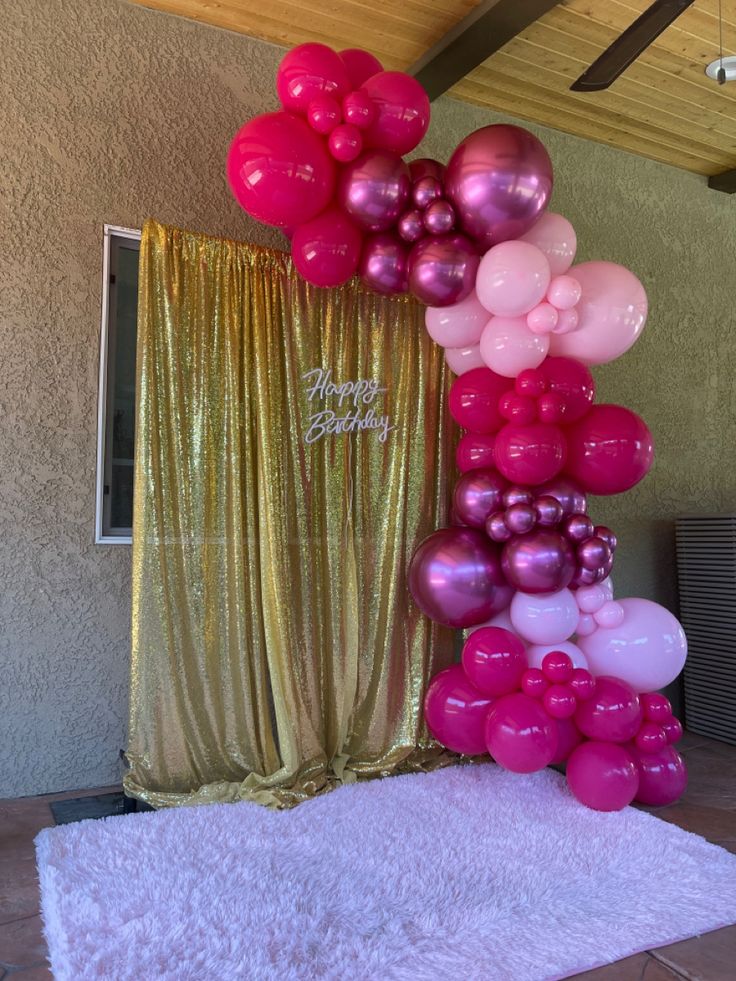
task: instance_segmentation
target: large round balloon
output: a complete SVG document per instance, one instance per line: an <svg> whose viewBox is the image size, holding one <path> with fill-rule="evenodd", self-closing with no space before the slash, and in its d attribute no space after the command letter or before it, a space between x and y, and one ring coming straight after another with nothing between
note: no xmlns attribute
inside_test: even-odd
<svg viewBox="0 0 736 981"><path fill-rule="evenodd" d="M495 436L467 432L463 435L458 442L456 449L456 464L461 473L478 469L494 468L494 460L493 451L495 440Z"/></svg>
<svg viewBox="0 0 736 981"><path fill-rule="evenodd" d="M479 129L462 141L454 152L446 168L445 181L446 194L455 207L462 228L486 250L501 242L517 238L529 231L545 209L551 195L553 180L551 161L542 143L529 131L515 125L497 124Z"/></svg>
<svg viewBox="0 0 736 981"><path fill-rule="evenodd" d="M450 627L463 628L482 623L504 608L508 601L506 585L501 568L497 547L492 544L484 533L470 528L447 528L436 532L423 541L415 551L409 570L409 587L416 603L429 618Z"/></svg>
<svg viewBox="0 0 736 981"><path fill-rule="evenodd" d="M363 83L362 89L372 100L376 108L376 117L364 133L367 145L390 150L401 155L408 153L420 143L427 131L430 119L430 104L426 91L416 79L406 73L384 71L373 75Z"/></svg>
<svg viewBox="0 0 736 981"><path fill-rule="evenodd" d="M572 480L563 475L555 478L536 488L537 497L546 496L555 498L561 505L563 518L574 514L587 513L587 499L581 488Z"/></svg>
<svg viewBox="0 0 736 981"><path fill-rule="evenodd" d="M362 236L350 219L338 208L331 206L315 218L299 226L293 234L291 253L295 268L306 281L321 287L335 287L349 280L356 271L361 252Z"/></svg>
<svg viewBox="0 0 736 981"><path fill-rule="evenodd" d="M410 181L408 167L398 155L386 150L372 149L364 152L355 160L342 168L337 191L339 204L361 228L371 231L385 231L394 226L403 211L410 191Z"/></svg>
<svg viewBox="0 0 736 981"><path fill-rule="evenodd" d="M417 299L430 306L440 307L456 304L469 296L474 287L479 258L474 244L463 234L427 236L416 243L409 254L409 289Z"/></svg>
<svg viewBox="0 0 736 981"><path fill-rule="evenodd" d="M392 232L382 232L368 236L364 243L359 265L359 273L364 284L379 293L387 295L407 292L408 286L407 264L408 256L404 243Z"/></svg>
<svg viewBox="0 0 736 981"><path fill-rule="evenodd" d="M298 46L290 50L281 61L277 72L276 85L279 98L284 109L306 116L311 101L321 96L330 96L340 100L350 90L350 82L345 64L341 58L335 51L323 44L310 42Z"/></svg>
<svg viewBox="0 0 736 981"><path fill-rule="evenodd" d="M598 495L609 495L623 492L633 487L648 473L654 459L654 447L651 432L639 415L624 407L610 404L599 404L593 406L583 418L566 429L567 455L565 470L586 492Z"/></svg>
<svg viewBox="0 0 736 981"><path fill-rule="evenodd" d="M552 480L562 470L566 456L566 440L558 427L542 423L532 423L525 425L509 423L501 429L497 435L494 450L496 465L500 472L514 484L533 486Z"/></svg>
<svg viewBox="0 0 736 981"><path fill-rule="evenodd" d="M549 336L536 334L530 330L524 318L517 317L493 316L488 320L480 339L480 353L485 363L498 374L508 378L515 378L522 371L535 368L542 363L549 349Z"/></svg>
<svg viewBox="0 0 736 981"><path fill-rule="evenodd" d="M480 367L484 367L485 364L480 353L480 346L478 344L460 348L445 348L445 360L450 370L456 375L460 375Z"/></svg>
<svg viewBox="0 0 736 981"><path fill-rule="evenodd" d="M243 126L232 141L227 157L227 175L232 192L242 208L253 217L265 223L280 226L293 227L309 221L325 209L332 199L335 185L335 166L320 136L303 120L286 112L275 112L255 117Z"/></svg>
<svg viewBox="0 0 736 981"><path fill-rule="evenodd" d="M653 753L643 753L630 744L627 748L633 757L639 773L639 784L635 799L639 802L651 806L664 806L672 803L681 797L687 786L687 771L684 759L672 746L667 746Z"/></svg>
<svg viewBox="0 0 736 981"><path fill-rule="evenodd" d="M555 722L544 710L538 701L520 692L516 692L497 699L491 706L487 717L485 730L487 751L499 765L510 771L520 773L531 773L544 768L553 760L558 747L558 730Z"/></svg>
<svg viewBox="0 0 736 981"><path fill-rule="evenodd" d="M680 623L667 609L652 601L640 598L629 598L618 601L624 612L623 622L615 627L600 627L590 634L579 639L579 645L585 654L593 674L613 675L624 680L637 692L657 691L673 681L683 668L687 653L687 641Z"/></svg>
<svg viewBox="0 0 736 981"><path fill-rule="evenodd" d="M494 469L471 469L461 476L455 487L453 501L456 514L466 526L483 528L487 518L501 507L503 493L508 487L508 482Z"/></svg>
<svg viewBox="0 0 736 981"><path fill-rule="evenodd" d="M339 55L344 65L348 75L351 90L358 89L367 79L378 73L383 71L383 67L379 60L366 50L353 48L339 51Z"/></svg>
<svg viewBox="0 0 736 981"><path fill-rule="evenodd" d="M556 592L568 586L572 581L576 568L575 552L566 538L553 529L540 528L521 535L515 535L504 545L502 555L502 568L509 583L518 590L530 594Z"/></svg>
<svg viewBox="0 0 736 981"><path fill-rule="evenodd" d="M483 257L479 266L476 284L476 290L480 301L487 310L494 315L504 317L518 317L526 314L544 300L551 279L550 267L545 255L531 243L520 241L507 241L491 248Z"/></svg>
<svg viewBox="0 0 736 981"><path fill-rule="evenodd" d="M442 745L455 752L467 755L477 755L486 753L485 736L485 724L488 711L492 703L492 698L476 689L465 674L460 664L454 664L434 676L429 685L424 702L425 719L430 732Z"/></svg>
<svg viewBox="0 0 736 981"><path fill-rule="evenodd" d="M575 797L587 807L601 811L618 811L632 802L639 786L639 775L633 757L623 746L597 741L583 743L573 750L567 762L566 773L567 783Z"/></svg>
<svg viewBox="0 0 736 981"><path fill-rule="evenodd" d="M572 225L566 218L559 214L548 211L534 224L532 228L521 237L522 241L530 243L535 246L547 257L553 277L560 276L567 272L575 258L577 243L576 234Z"/></svg>
<svg viewBox="0 0 736 981"><path fill-rule="evenodd" d="M509 613L514 631L520 635L522 639L532 644L552 646L567 640L574 633L579 617L579 611L574 595L567 587L555 593L537 594L516 593L512 599Z"/></svg>
<svg viewBox="0 0 736 981"><path fill-rule="evenodd" d="M582 295L576 307L578 322L576 329L568 333L552 335L551 350L553 354L575 358L586 364L600 364L610 362L624 353L635 343L644 327L648 309L646 292L637 277L625 267L607 261L592 261L573 267L570 272L582 287Z"/></svg>
<svg viewBox="0 0 736 981"><path fill-rule="evenodd" d="M465 299L456 304L442 307L428 307L425 312L425 324L428 332L435 342L446 348L463 348L477 343L489 318L488 312L479 301L475 292L471 292Z"/></svg>
<svg viewBox="0 0 736 981"><path fill-rule="evenodd" d="M467 676L478 689L487 695L496 697L513 692L519 688L521 677L527 666L524 644L514 633L498 627L485 626L473 631L464 643L462 654L462 665Z"/></svg>
<svg viewBox="0 0 736 981"><path fill-rule="evenodd" d="M638 696L626 682L614 677L603 676L597 678L593 697L579 703L575 715L575 723L583 734L591 739L624 744L634 738L644 717Z"/></svg>
<svg viewBox="0 0 736 981"><path fill-rule="evenodd" d="M472 433L487 435L497 432L504 424L504 420L499 411L499 399L509 388L509 381L485 367L478 367L464 373L455 380L450 389L448 402L451 415L460 426Z"/></svg>

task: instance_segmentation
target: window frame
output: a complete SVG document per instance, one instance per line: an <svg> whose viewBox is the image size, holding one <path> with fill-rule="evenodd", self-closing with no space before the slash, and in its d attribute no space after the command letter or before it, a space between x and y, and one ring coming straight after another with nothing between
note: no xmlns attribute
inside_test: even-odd
<svg viewBox="0 0 736 981"><path fill-rule="evenodd" d="M105 452L107 433L107 397L109 338L110 322L110 286L112 238L120 238L140 242L141 230L105 223L103 231L102 309L101 314L98 390L97 446L96 459L95 544L114 545L132 545L132 535L110 535L104 533L105 489Z"/></svg>

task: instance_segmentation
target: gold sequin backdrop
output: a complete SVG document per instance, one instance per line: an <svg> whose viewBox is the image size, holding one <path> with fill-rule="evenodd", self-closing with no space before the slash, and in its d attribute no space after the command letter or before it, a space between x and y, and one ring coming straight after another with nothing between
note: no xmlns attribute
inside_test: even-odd
<svg viewBox="0 0 736 981"><path fill-rule="evenodd" d="M132 683L126 791L159 806L244 798L285 807L343 781L441 763L444 757L423 726L421 700L429 676L452 659L452 635L417 613L406 588L406 567L417 541L445 522L448 474L452 450L446 403L447 375L441 353L423 329L423 309L406 298L383 299L353 282L338 290L316 290L300 280L286 254L147 223L141 241L133 580ZM303 375L313 368L331 369L333 380L374 379L385 389L370 405L394 427L383 443L374 429L304 442L312 414L319 411L353 412L352 401L309 396Z"/></svg>

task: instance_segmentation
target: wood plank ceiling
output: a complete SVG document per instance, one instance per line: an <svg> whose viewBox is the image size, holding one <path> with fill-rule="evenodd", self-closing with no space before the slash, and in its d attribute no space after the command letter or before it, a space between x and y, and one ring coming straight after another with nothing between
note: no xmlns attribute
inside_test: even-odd
<svg viewBox="0 0 736 981"><path fill-rule="evenodd" d="M569 92L569 85L647 7L652 0L565 0L500 50L452 89L451 96L708 176L736 167L736 81L720 86L705 76L704 68L718 53L718 0L697 0L607 91L586 94ZM155 0L131 0L139 4L289 47L313 39L338 48L367 47L390 69L406 69L475 6L475 0ZM725 55L736 49L736 0L723 0Z"/></svg>

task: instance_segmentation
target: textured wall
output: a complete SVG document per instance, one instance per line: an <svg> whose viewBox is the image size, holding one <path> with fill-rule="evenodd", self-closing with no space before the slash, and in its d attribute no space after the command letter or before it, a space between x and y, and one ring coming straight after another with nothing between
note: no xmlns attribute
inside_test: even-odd
<svg viewBox="0 0 736 981"><path fill-rule="evenodd" d="M208 232L278 245L279 237L248 221L229 199L222 160L231 135L248 116L274 106L274 75L279 49L111 0L0 0L1 172L5 178L1 208L0 405L4 426L0 450L0 797L107 784L120 778L118 752L125 740L129 623L129 548L94 545L94 480L102 223L139 226L146 216ZM731 305L736 277L733 200L711 191L695 176L541 129L558 174L554 206L570 217L578 229L582 258L602 257L627 263L639 274L649 291L654 312L641 341L626 358L597 372L603 397L624 402L643 414L656 434L659 458L645 484L624 497L601 502L597 512L621 534L616 580L621 591L674 602L672 518L682 511L733 508L736 486L731 450L736 436L734 413L734 320ZM501 117L444 99L437 104L424 151L443 158L465 133Z"/></svg>

